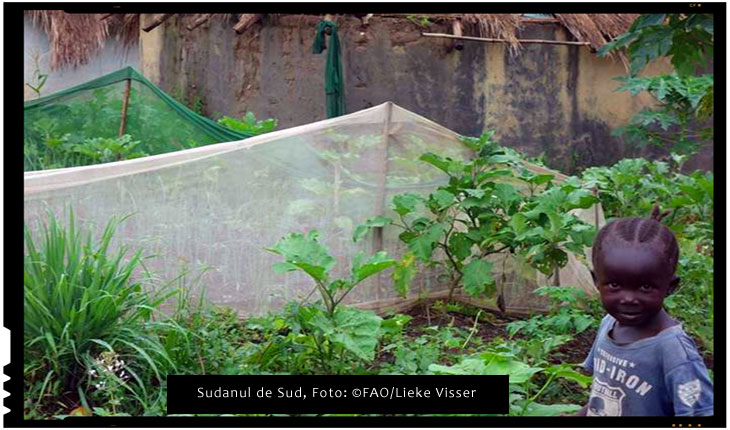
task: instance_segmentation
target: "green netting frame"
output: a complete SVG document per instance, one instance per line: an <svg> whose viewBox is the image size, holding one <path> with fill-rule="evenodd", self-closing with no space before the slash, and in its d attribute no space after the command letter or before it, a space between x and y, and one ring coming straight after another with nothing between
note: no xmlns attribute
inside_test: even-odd
<svg viewBox="0 0 730 430"><path fill-rule="evenodd" d="M72 145L84 139L117 137L122 115L122 104L126 81L130 83L130 92L125 133L141 143L137 148L150 155L216 143L241 140L254 136L251 134L234 131L192 111L163 91L131 67L128 67L46 97L24 103L25 140L42 152L50 137L58 141L66 132L73 135L71 141L57 144ZM29 163L26 154L26 170L37 170L42 163ZM55 165L51 167L70 167Z"/></svg>

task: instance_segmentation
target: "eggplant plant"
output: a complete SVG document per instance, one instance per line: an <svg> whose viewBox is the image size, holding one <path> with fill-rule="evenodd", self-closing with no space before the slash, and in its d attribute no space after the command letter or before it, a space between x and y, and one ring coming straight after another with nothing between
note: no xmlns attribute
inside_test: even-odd
<svg viewBox="0 0 730 430"><path fill-rule="evenodd" d="M449 182L426 197L410 193L393 196L391 209L397 214L397 219L381 216L369 219L355 229L353 239L359 241L374 227L394 226L402 230L399 237L410 250L393 271L394 286L402 296L410 289L409 282L416 270L415 261L427 267L440 267L444 269L449 283L449 301L460 286L468 295L493 297L503 308L503 300L496 290L492 263L487 259L490 255L505 252L525 257L531 265L547 275L555 273L567 264L567 251L583 255L583 248L592 244L595 228L577 218L571 211L578 208L588 208L599 200L574 177L559 185L553 184L554 175L534 173L525 168L519 155L492 140L493 132L488 132L477 138L462 138L463 143L477 153L477 158L467 162L427 153L421 156L421 160L437 168L449 176Z"/></svg>

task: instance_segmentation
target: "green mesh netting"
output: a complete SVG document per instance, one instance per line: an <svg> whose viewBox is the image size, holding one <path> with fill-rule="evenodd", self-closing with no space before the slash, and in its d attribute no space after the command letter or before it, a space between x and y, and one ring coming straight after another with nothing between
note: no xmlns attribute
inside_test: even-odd
<svg viewBox="0 0 730 430"><path fill-rule="evenodd" d="M123 69L49 96L24 103L24 170L29 171L69 167L97 162L113 161L147 155L153 155L221 142L241 140L253 135L231 130L207 118L197 114L168 95L131 67ZM128 81L130 85L129 98L124 133L132 137L127 141L110 141L118 137L122 118L122 107ZM127 145L123 150L113 145ZM129 148L131 142L138 142Z"/></svg>

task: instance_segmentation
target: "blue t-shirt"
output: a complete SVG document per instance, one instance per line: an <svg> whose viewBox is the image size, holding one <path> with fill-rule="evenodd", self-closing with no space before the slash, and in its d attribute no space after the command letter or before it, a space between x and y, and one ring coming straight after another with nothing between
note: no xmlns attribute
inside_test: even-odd
<svg viewBox="0 0 730 430"><path fill-rule="evenodd" d="M602 321L592 348L583 366L593 373L593 379L587 412L587 416L696 416L713 415L713 387L702 359L694 343L679 325L670 327L651 337L627 344L617 344L608 335L616 320L608 314Z"/></svg>

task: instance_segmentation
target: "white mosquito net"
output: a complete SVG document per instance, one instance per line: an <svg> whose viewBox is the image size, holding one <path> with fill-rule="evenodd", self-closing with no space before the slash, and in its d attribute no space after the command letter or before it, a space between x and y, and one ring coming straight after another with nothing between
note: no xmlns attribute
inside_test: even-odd
<svg viewBox="0 0 730 430"><path fill-rule="evenodd" d="M338 262L333 274L346 276L350 259L359 251L374 252L372 239L353 244L353 228L371 216L392 214L389 209L391 197L402 192L429 193L449 178L417 157L426 152L462 159L472 156L457 134L433 122L388 102L356 113L237 141L210 145L182 151L106 164L25 173L24 208L26 222L31 228L53 211L58 218L66 219L68 206L72 207L78 222L101 230L110 217L134 214L119 227L115 240L133 249L142 248L147 256L145 266L163 282L187 270L197 286L204 285L209 301L235 308L241 315L258 315L278 309L287 301L305 297L314 286L309 278L300 272L276 273L270 267L282 258L265 250L287 234L315 229ZM496 257L495 269L505 273L494 277L502 285L508 310L540 309L546 305L532 294L533 288L550 282L525 264L503 255ZM387 272L364 282L350 294L345 302L381 309L408 302L398 298ZM560 275L561 283L593 292L591 277L585 265L572 256ZM437 281L437 274L425 272L418 275L409 298L438 295L448 288ZM405 250L396 229L383 229L383 249L397 257ZM599 207L577 212L588 223L603 223L603 214ZM545 168L529 165L530 170L545 172ZM565 176L552 172L559 183Z"/></svg>

